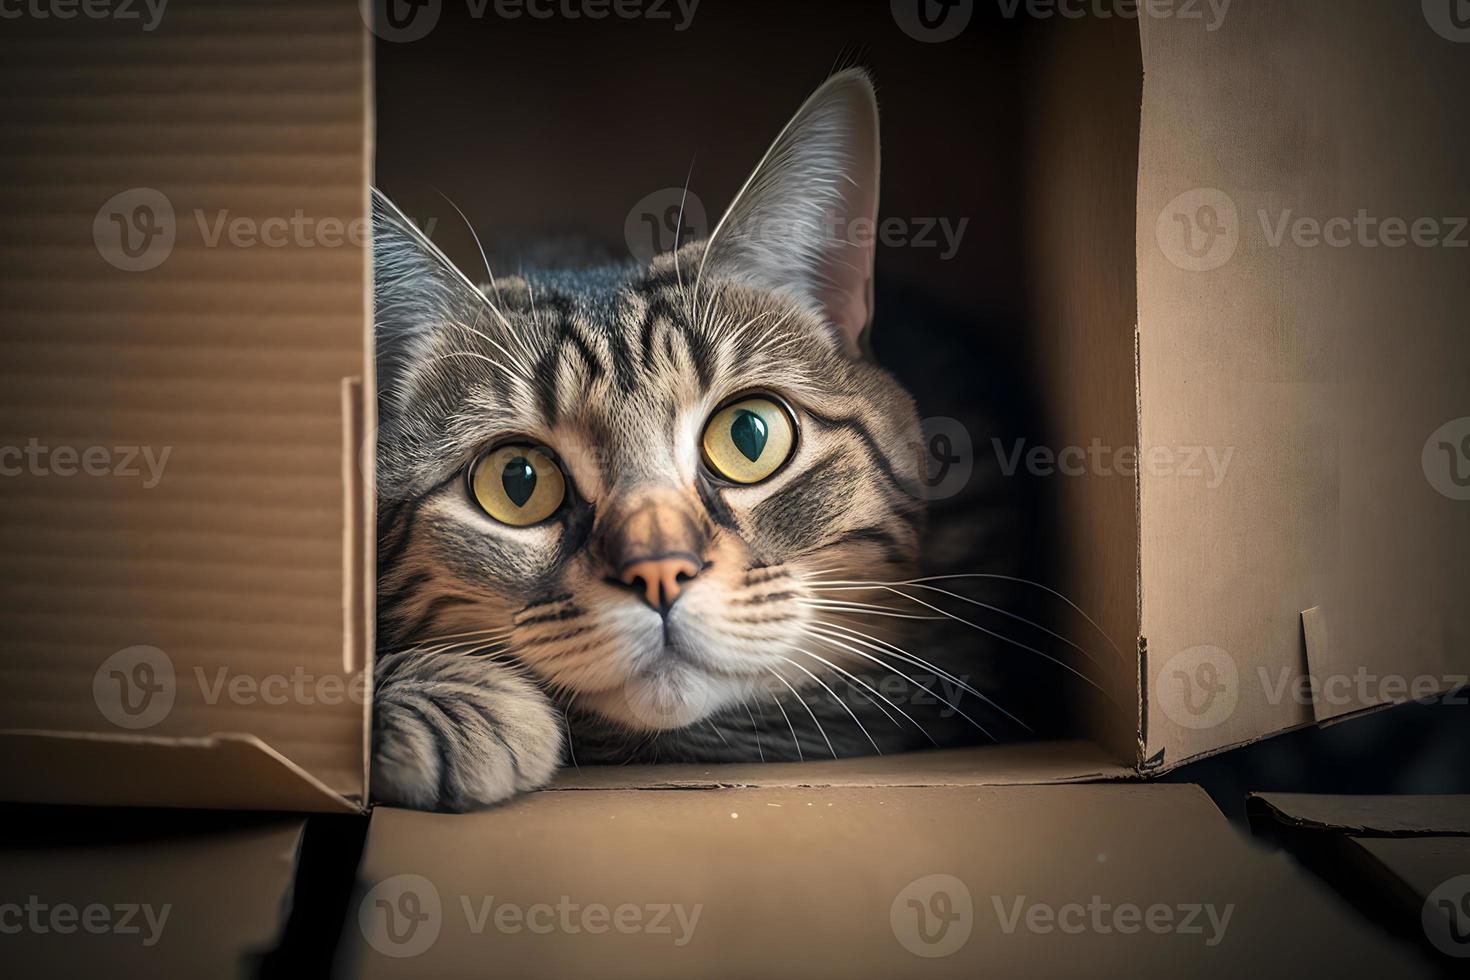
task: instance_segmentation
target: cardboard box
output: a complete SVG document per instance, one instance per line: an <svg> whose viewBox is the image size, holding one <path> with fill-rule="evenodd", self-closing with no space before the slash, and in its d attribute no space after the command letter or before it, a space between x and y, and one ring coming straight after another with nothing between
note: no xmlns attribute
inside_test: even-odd
<svg viewBox="0 0 1470 980"><path fill-rule="evenodd" d="M99 811L4 807L7 834L0 848L0 942L9 975L36 978L96 975L115 977L250 977L279 940L290 911L304 818L264 814L250 817L142 810L110 812L98 820Z"/></svg>
<svg viewBox="0 0 1470 980"><path fill-rule="evenodd" d="M1346 896L1360 911L1394 933L1419 943L1448 970L1470 955L1470 796L1346 796L1285 793L1252 794L1248 806L1252 827L1259 836L1280 844Z"/></svg>
<svg viewBox="0 0 1470 980"><path fill-rule="evenodd" d="M1465 89L1470 63L1453 44L1437 44L1417 7L1363 3L1239 5L1216 31L1185 20L1061 19L1037 27L1035 144L1025 147L1036 227L1026 246L1040 318L1041 386L1064 444L1136 447L1138 473L1089 474L1060 488L1071 578L1055 585L1095 618L1113 650L1085 739L790 766L677 767L569 772L552 791L468 819L376 811L364 875L428 874L468 894L490 894L488 851L522 869L561 850L545 829L607 821L610 857L587 848L562 884L577 889L653 867L652 883L679 895L726 875L850 948L855 971L879 972L896 953L854 940L853 921L881 931L888 909L855 907L919 866L903 835L926 833L954 845L960 873L997 876L1019 895L1040 880L1061 902L1079 861L1119 894L1138 896L1145 866L1156 886L1201 903L1214 889L1255 910L1247 935L1287 943L1261 903L1299 897L1307 935L1343 932L1337 913L1234 845L1195 792L1177 787L1025 787L1146 777L1232 746L1463 684L1470 627L1455 607L1469 568L1470 509L1434 469L1436 436L1462 412L1469 282L1456 250L1300 246L1296 218L1470 214L1465 132L1444 93ZM24 21L0 39L0 198L15 230L0 277L3 445L25 450L23 473L0 480L0 795L18 802L346 812L366 810L373 619L371 256L362 244L372 164L372 50L353 0L231 5L175 0L155 32L120 23ZM806 803L862 853L899 848L894 862L791 863L823 828ZM1086 814L1128 862L1098 870L1105 837L1074 847L1037 834L1053 813ZM1204 448L1231 460L1218 485L1179 477ZM738 966L748 934L726 921L710 946ZM832 875L827 887L788 879L761 844L808 875ZM1372 961L1388 952L1351 936L1333 950ZM537 944L516 939L504 955L544 966ZM1024 956L1060 971L1062 953L1030 943ZM514 890L530 903L557 883L520 878ZM235 235L274 236L280 244L232 248ZM1419 73L1360 71L1413 58ZM1169 836L1166 813L1199 838ZM1196 845L1213 855L1197 869L1185 865ZM1069 847L1061 863L1045 863L1043 847ZM1295 696L1304 677L1318 681L1317 697ZM697 853L700 880L679 882ZM1080 942L1070 953L1114 957ZM838 895L824 911L814 889Z"/></svg>
<svg viewBox="0 0 1470 980"><path fill-rule="evenodd" d="M36 455L0 485L0 653L3 795L20 801L345 811L366 806L373 577L370 255L362 245L372 153L370 49L356 3L323 0L275 6L175 3L155 32L115 23L24 22L5 39L5 207L21 234L0 279L8 383L3 442ZM1436 43L1418 12L1362 4L1237 9L1215 32L1178 19L1058 21L1035 47L1039 83L1031 255L1041 316L1042 384L1064 443L1141 447L1141 455L1211 448L1232 462L1216 487L1155 466L1062 482L1071 578L1058 587L1097 619L1116 655L1102 662L1114 706L1100 699L1087 728L1097 748L1068 743L811 767L809 778L845 782L937 766L970 782L1048 782L1164 771L1209 752L1463 683L1469 626L1452 609L1470 566L1470 507L1437 491L1418 449L1461 405L1467 338L1459 320L1470 293L1456 250L1281 247L1266 234L1282 215L1470 213L1457 168L1413 167L1398 148L1417 145L1454 160L1467 139L1437 105L1470 70L1453 45ZM1201 215L1233 210L1238 220L1210 257L1193 256L1172 236ZM1353 82L1352 59L1422 49L1421 72ZM278 239L267 247L229 247L237 233ZM67 475L85 455L105 478Z"/></svg>
<svg viewBox="0 0 1470 980"><path fill-rule="evenodd" d="M794 786L778 776L767 785L713 791L613 788L552 790L521 799L499 810L460 816L375 808L356 895L348 910L337 968L351 977L480 976L488 969L520 977L559 977L595 971L610 977L871 977L1076 976L1080 966L1095 976L1428 976L1426 964L1361 921L1280 855L1265 856L1233 830L1199 787L1166 784L1002 787Z"/></svg>

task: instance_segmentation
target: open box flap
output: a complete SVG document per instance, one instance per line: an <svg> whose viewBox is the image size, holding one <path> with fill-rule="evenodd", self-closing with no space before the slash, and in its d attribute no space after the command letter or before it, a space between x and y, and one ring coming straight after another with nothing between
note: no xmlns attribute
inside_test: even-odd
<svg viewBox="0 0 1470 980"><path fill-rule="evenodd" d="M0 878L21 916L42 928L8 928L4 944L7 975L34 977L252 977L261 956L276 945L289 913L306 821L277 815L202 815L195 813L113 812L100 819L95 811L9 808L0 849ZM95 916L104 915L109 928L98 931ZM71 911L70 925L62 916Z"/></svg>
<svg viewBox="0 0 1470 980"><path fill-rule="evenodd" d="M1470 829L1470 795L1402 795L1354 796L1259 792L1249 797L1248 810L1254 831L1277 841L1332 882L1376 920L1390 924L1409 936L1428 941L1441 952L1459 958L1470 953ZM1458 918L1458 927L1451 930L1448 915Z"/></svg>
<svg viewBox="0 0 1470 980"><path fill-rule="evenodd" d="M7 21L1 45L0 200L11 234L0 276L0 443L0 720L5 728L73 734L12 739L6 753L61 754L81 771L97 772L88 802L200 802L177 777L178 767L202 778L223 759L246 767L258 785L199 787L212 805L321 808L365 795L365 669L372 641L366 450L368 252L364 243L367 163L367 45L355 2L314 0L285 4L177 4L149 31L128 18L25 18ZM0 782L0 794L35 793L43 774ZM71 798L80 790L55 783L49 799Z"/></svg>
<svg viewBox="0 0 1470 980"><path fill-rule="evenodd" d="M1106 785L1036 787L799 787L532 794L501 808L467 815L441 815L379 807L373 811L356 894L346 916L339 960L347 977L481 976L487 963L513 976L684 977L717 963L720 976L1070 976L1081 961L1100 976L1235 976L1259 973L1264 959L1274 975L1424 975L1423 967L1387 938L1364 928L1346 905L1287 861L1242 841L1200 788L1187 785ZM1207 923L1206 904L1229 922L1209 947L1206 935L1114 930L1110 911L1102 928L1033 928L1025 917L1036 904L1088 919L1092 905L1193 908L1192 921ZM613 928L611 915L635 912L649 928ZM583 917L600 906L611 914L606 929ZM941 917L919 920L923 908Z"/></svg>
<svg viewBox="0 0 1470 980"><path fill-rule="evenodd" d="M1460 47L1437 38L1418 5L1301 4L1237 5L1210 30L1198 20L1141 18L1144 74L1137 205L1140 451L1163 454L1139 472L1142 668L1145 697L1140 760L1160 769L1271 734L1455 688L1470 672L1470 623L1457 612L1470 568L1470 509L1435 433L1465 414L1463 368L1470 344L1462 319L1470 297L1456 215L1470 214L1470 134L1442 94L1470 86L1470 64ZM1434 247L1403 239L1385 245L1392 217L1408 228L1423 217L1438 235ZM1372 68L1409 62L1413 72Z"/></svg>
<svg viewBox="0 0 1470 980"><path fill-rule="evenodd" d="M1439 836L1470 835L1470 795L1400 795L1378 796L1283 793L1254 793L1249 799L1253 814L1268 815L1278 822L1303 829L1333 831L1359 835L1378 835L1391 836L1424 835Z"/></svg>
<svg viewBox="0 0 1470 980"><path fill-rule="evenodd" d="M37 731L0 731L0 778L7 799L16 802L137 806L166 806L217 809L273 809L308 812L358 812L366 807L361 797L345 797L250 734L216 734L205 737L173 737Z"/></svg>

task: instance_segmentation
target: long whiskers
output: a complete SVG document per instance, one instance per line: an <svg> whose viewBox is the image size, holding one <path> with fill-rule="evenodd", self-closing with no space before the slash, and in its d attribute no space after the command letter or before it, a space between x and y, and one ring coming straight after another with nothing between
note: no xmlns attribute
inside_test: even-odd
<svg viewBox="0 0 1470 980"><path fill-rule="evenodd" d="M932 671L937 676L954 684L962 691L975 697L1029 732L1031 728L965 682L925 661L897 648L885 650L876 645L884 642L860 635L850 636L835 632L824 632L818 628L808 627L806 631L820 642L862 658L904 677L916 687L952 709L992 741L998 741L992 733L963 710L926 686L897 670L890 664L852 645L856 643L878 652L885 652L901 660Z"/></svg>
<svg viewBox="0 0 1470 980"><path fill-rule="evenodd" d="M837 753L815 713L812 709L789 682L777 671L767 666L767 671L773 675L782 684L788 689L807 712L816 726L834 759L838 758ZM793 736L795 739L795 732L793 727ZM798 740L798 752L800 753Z"/></svg>
<svg viewBox="0 0 1470 980"><path fill-rule="evenodd" d="M1111 700L1113 696L1094 680L1056 656L1040 649L982 626L942 608L888 585L870 584L870 588L877 588L899 596L996 639L1027 651L1053 663L1077 677Z"/></svg>
<svg viewBox="0 0 1470 980"><path fill-rule="evenodd" d="M818 583L824 585L863 586L892 585L905 585L961 579L1000 580L1033 587L1048 593L1063 601L1089 624L1120 657L1126 659L1124 654L1113 641L1110 635L1081 607L1061 592L1043 583L1020 577L997 573L957 573L941 575L928 576L893 582L873 582L828 580Z"/></svg>
<svg viewBox="0 0 1470 980"><path fill-rule="evenodd" d="M801 671L823 689L852 719L877 753L881 755L882 750L852 710L826 683L805 667L789 658L778 655L780 659Z"/></svg>
<svg viewBox="0 0 1470 980"><path fill-rule="evenodd" d="M897 720L882 706L886 704L916 727L931 743L938 747L937 743L923 726L894 702L856 675L816 653L792 646L791 649L814 659L852 681L864 689L864 695L891 721L898 725ZM914 683L912 679L889 666L890 671L904 680Z"/></svg>

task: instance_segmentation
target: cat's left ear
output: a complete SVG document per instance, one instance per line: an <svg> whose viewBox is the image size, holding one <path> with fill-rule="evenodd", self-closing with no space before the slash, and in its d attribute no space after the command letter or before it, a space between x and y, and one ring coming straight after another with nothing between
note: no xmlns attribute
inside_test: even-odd
<svg viewBox="0 0 1470 980"><path fill-rule="evenodd" d="M872 317L874 253L879 184L879 134L877 105L871 80L861 69L849 69L832 76L803 104L761 160L712 234L706 252L705 266L711 271L791 295L827 320L844 351L855 357L863 351Z"/></svg>

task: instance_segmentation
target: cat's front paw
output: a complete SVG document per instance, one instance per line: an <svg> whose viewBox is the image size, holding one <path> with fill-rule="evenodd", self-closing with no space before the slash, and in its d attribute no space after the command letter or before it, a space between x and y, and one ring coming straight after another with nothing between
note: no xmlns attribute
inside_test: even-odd
<svg viewBox="0 0 1470 980"><path fill-rule="evenodd" d="M561 718L543 692L534 684L497 662L468 656L395 654L380 672L374 702L372 792L379 802L419 809L462 811L488 806L546 785L560 766L564 735Z"/></svg>

